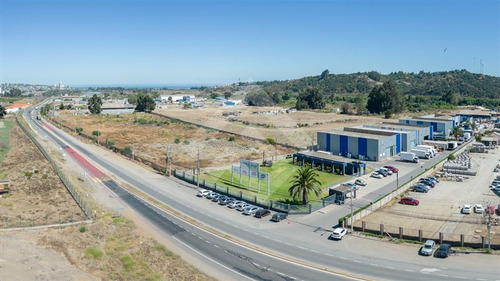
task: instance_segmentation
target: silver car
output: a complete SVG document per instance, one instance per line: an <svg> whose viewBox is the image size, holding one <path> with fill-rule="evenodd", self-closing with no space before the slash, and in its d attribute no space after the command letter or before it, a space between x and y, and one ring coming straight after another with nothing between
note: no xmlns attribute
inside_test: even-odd
<svg viewBox="0 0 500 281"><path fill-rule="evenodd" d="M260 208L255 206L249 206L245 208L243 212L244 215L251 215L251 216L255 214Z"/></svg>
<svg viewBox="0 0 500 281"><path fill-rule="evenodd" d="M246 203L242 201L236 201L236 200L232 202L228 204L227 203L227 207L233 209L237 207L238 205Z"/></svg>
<svg viewBox="0 0 500 281"><path fill-rule="evenodd" d="M246 203L242 203L236 206L236 210L242 212L240 211L244 211L244 209L252 205Z"/></svg>
<svg viewBox="0 0 500 281"><path fill-rule="evenodd" d="M427 240L423 246L422 247L420 251L421 255L427 256L431 256L435 248L436 243L432 240Z"/></svg>

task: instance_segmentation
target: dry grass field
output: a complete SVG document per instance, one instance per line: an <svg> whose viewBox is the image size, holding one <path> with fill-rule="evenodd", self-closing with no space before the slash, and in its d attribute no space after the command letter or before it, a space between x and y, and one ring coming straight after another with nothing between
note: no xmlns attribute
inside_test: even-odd
<svg viewBox="0 0 500 281"><path fill-rule="evenodd" d="M143 113L136 113L117 116L69 116L61 117L60 121L70 127L83 127L83 133L91 136L93 131L99 131L102 135L98 138L101 143L107 139L113 142L115 146L122 149L128 146L139 156L160 165L165 166L167 144L173 147L173 166L180 168L192 168L196 167L198 148L200 149L200 161L201 167L207 167L218 166L237 162L241 159L257 159L262 157L263 152L268 156L275 154L275 146L253 141L208 129L204 129L178 122L172 122L165 118ZM277 146L277 154L283 154L291 152L290 150Z"/></svg>

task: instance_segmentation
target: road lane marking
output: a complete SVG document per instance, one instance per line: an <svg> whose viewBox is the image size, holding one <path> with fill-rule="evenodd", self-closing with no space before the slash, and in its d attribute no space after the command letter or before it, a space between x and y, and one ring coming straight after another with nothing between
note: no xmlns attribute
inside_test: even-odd
<svg viewBox="0 0 500 281"><path fill-rule="evenodd" d="M339 257L340 259L347 260L347 258L340 256Z"/></svg>
<svg viewBox="0 0 500 281"><path fill-rule="evenodd" d="M404 271L409 272L415 272L413 270L405 269L404 270Z"/></svg>
<svg viewBox="0 0 500 281"><path fill-rule="evenodd" d="M357 263L361 263L361 261L356 260L352 260Z"/></svg>
<svg viewBox="0 0 500 281"><path fill-rule="evenodd" d="M391 269L395 269L395 268L390 266L386 266L386 268Z"/></svg>
<svg viewBox="0 0 500 281"><path fill-rule="evenodd" d="M371 263L369 264L376 267L380 266L378 264Z"/></svg>
<svg viewBox="0 0 500 281"><path fill-rule="evenodd" d="M448 275L442 274L436 274L439 276L444 277L448 277Z"/></svg>
<svg viewBox="0 0 500 281"><path fill-rule="evenodd" d="M310 250L315 253L319 253L319 252L315 250Z"/></svg>
<svg viewBox="0 0 500 281"><path fill-rule="evenodd" d="M466 279L466 277L460 276L456 276L456 278L461 279Z"/></svg>
<svg viewBox="0 0 500 281"><path fill-rule="evenodd" d="M211 244L211 242L207 240L205 240L206 243Z"/></svg>
<svg viewBox="0 0 500 281"><path fill-rule="evenodd" d="M219 246L215 244L214 243L214 247L219 248Z"/></svg>

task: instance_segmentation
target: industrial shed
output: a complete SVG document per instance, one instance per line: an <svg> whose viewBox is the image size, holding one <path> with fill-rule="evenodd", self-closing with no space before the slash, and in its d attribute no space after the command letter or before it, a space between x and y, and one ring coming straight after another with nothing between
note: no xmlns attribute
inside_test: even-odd
<svg viewBox="0 0 500 281"><path fill-rule="evenodd" d="M293 154L293 158L292 161L294 164L298 163L303 166L309 163L313 169L317 165L321 171L325 171L329 167L334 174L336 170L341 174L357 175L360 176L365 174L366 170L366 166L363 162L357 161L350 161L338 156L329 154L311 151L302 152Z"/></svg>
<svg viewBox="0 0 500 281"><path fill-rule="evenodd" d="M363 125L363 127L370 127L396 131L404 131L410 133L409 138L414 140L414 146L421 144L425 140L430 140L430 127L422 125L409 125L391 122L383 122L379 123ZM406 152L407 150L402 149ZM409 150L411 150L412 146Z"/></svg>
<svg viewBox="0 0 500 281"><path fill-rule="evenodd" d="M399 120L399 124L414 125L421 125L430 127L429 139L447 139L453 131L455 124L455 120L451 120L447 118L431 117L420 117L418 118L404 118Z"/></svg>
<svg viewBox="0 0 500 281"><path fill-rule="evenodd" d="M348 131L366 133L374 134L389 135L400 134L399 140L400 150L395 152L399 153L402 151L409 151L416 146L415 133L414 131L410 132L411 131L405 131L399 130L397 131L388 129L384 129L376 127L372 127L363 125L363 126L354 127L346 128L343 130Z"/></svg>
<svg viewBox="0 0 500 281"><path fill-rule="evenodd" d="M378 161L397 155L401 150L400 142L401 134L393 133L378 133L372 132L368 133L336 130L328 132L320 131L317 133L318 145L318 150L330 152L334 155L336 155L363 160Z"/></svg>

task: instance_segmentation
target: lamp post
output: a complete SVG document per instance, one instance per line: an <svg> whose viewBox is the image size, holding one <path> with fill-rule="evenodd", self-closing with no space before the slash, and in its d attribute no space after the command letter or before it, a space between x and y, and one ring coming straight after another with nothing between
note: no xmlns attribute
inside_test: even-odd
<svg viewBox="0 0 500 281"><path fill-rule="evenodd" d="M352 202L353 198L353 188L354 188L352 184L350 187L350 200L351 210L350 221L351 233L353 233L353 200Z"/></svg>

